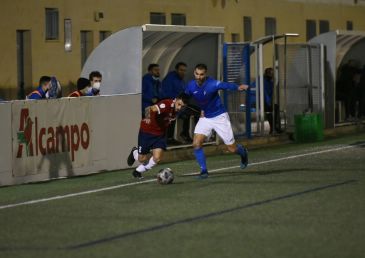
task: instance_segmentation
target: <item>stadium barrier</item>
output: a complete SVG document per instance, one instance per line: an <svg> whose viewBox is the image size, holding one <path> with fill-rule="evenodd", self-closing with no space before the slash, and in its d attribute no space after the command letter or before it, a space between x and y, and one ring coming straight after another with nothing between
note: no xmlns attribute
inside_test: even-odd
<svg viewBox="0 0 365 258"><path fill-rule="evenodd" d="M0 126L1 133L0 162L0 185L9 185L82 175L127 168L126 159L132 146L136 144L140 118L140 93L131 95L122 95L75 98L66 98L51 100L29 101L14 101L1 104L0 115L2 122Z"/></svg>

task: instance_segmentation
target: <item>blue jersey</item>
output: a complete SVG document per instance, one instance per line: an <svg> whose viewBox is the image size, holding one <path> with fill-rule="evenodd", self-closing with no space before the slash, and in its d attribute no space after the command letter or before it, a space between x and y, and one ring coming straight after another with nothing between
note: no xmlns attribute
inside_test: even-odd
<svg viewBox="0 0 365 258"><path fill-rule="evenodd" d="M199 86L195 80L190 81L187 86L185 93L193 97L197 104L204 112L204 116L208 118L216 117L221 114L227 112L221 101L220 97L218 93L219 90L238 90L238 85L231 83L222 82L209 77L207 77L204 83Z"/></svg>
<svg viewBox="0 0 365 258"><path fill-rule="evenodd" d="M176 71L170 71L163 80L161 85L161 92L162 98L175 99L180 93L184 92L185 88L185 83L183 79L181 79Z"/></svg>
<svg viewBox="0 0 365 258"><path fill-rule="evenodd" d="M46 95L42 88L42 86L39 86L36 90L32 92L28 95L27 99L33 99L37 100L40 99L44 99L46 98L45 94Z"/></svg>

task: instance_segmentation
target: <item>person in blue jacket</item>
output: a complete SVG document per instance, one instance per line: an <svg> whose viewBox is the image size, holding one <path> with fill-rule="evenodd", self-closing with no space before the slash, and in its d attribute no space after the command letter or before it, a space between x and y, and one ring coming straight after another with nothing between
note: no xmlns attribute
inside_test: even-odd
<svg viewBox="0 0 365 258"><path fill-rule="evenodd" d="M175 70L169 72L162 81L161 86L161 98L166 99L175 99L179 94L184 92L186 84L184 80L187 68L187 65L183 62L178 62L175 66ZM190 116L184 115L184 111L179 113L179 118L183 120L183 130L180 136L186 139L188 133ZM171 144L181 144L174 139L174 133L176 121L172 121L168 128L167 135L167 141Z"/></svg>
<svg viewBox="0 0 365 258"><path fill-rule="evenodd" d="M173 99L177 97L180 93L184 92L185 88L185 84L184 78L186 73L187 67L186 63L180 62L175 65L175 70L169 72L165 77L162 82L161 87L161 94L162 98L171 99Z"/></svg>
<svg viewBox="0 0 365 258"><path fill-rule="evenodd" d="M202 111L201 116L195 128L193 142L194 154L201 170L199 178L203 179L208 177L208 172L205 155L203 151L202 146L206 138L210 136L213 130L218 134L225 144L230 152L238 154L242 160L240 165L242 169L246 168L248 163L248 156L247 149L240 144L236 144L228 114L223 104L219 95L219 90L233 90L240 91L247 90L248 85L239 85L219 81L207 76L207 66L204 64L197 64L194 70L194 74L195 80L190 81L187 86L185 93L192 97L196 102Z"/></svg>
<svg viewBox="0 0 365 258"><path fill-rule="evenodd" d="M160 68L158 64L150 64L148 67L148 73L143 76L142 81L142 118L146 117L145 116L145 110L146 108L155 104L161 99L161 91L160 72Z"/></svg>
<svg viewBox="0 0 365 258"><path fill-rule="evenodd" d="M47 76L42 76L39 81L39 85L36 90L35 90L28 95L27 98L28 99L38 100L39 99L46 99L46 94L50 87L51 83L51 77Z"/></svg>

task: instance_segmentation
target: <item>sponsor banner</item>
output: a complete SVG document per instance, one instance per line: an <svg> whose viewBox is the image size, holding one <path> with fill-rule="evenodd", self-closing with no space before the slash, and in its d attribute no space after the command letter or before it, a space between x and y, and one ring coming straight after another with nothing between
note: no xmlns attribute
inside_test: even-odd
<svg viewBox="0 0 365 258"><path fill-rule="evenodd" d="M25 101L19 101L13 102L12 109L13 151L13 177L20 177L39 174L48 173L50 178L55 178L63 176L73 176L75 168L90 166L92 162L91 153L92 136L91 133L90 119L89 98L78 98L67 101L55 100Z"/></svg>

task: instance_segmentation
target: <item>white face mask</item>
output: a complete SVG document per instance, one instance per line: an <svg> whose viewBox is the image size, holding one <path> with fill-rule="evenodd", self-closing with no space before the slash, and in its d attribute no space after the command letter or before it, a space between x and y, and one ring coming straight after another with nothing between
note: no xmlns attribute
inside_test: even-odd
<svg viewBox="0 0 365 258"><path fill-rule="evenodd" d="M101 85L101 83L99 82L95 82L92 87L93 88L97 90L99 90Z"/></svg>

